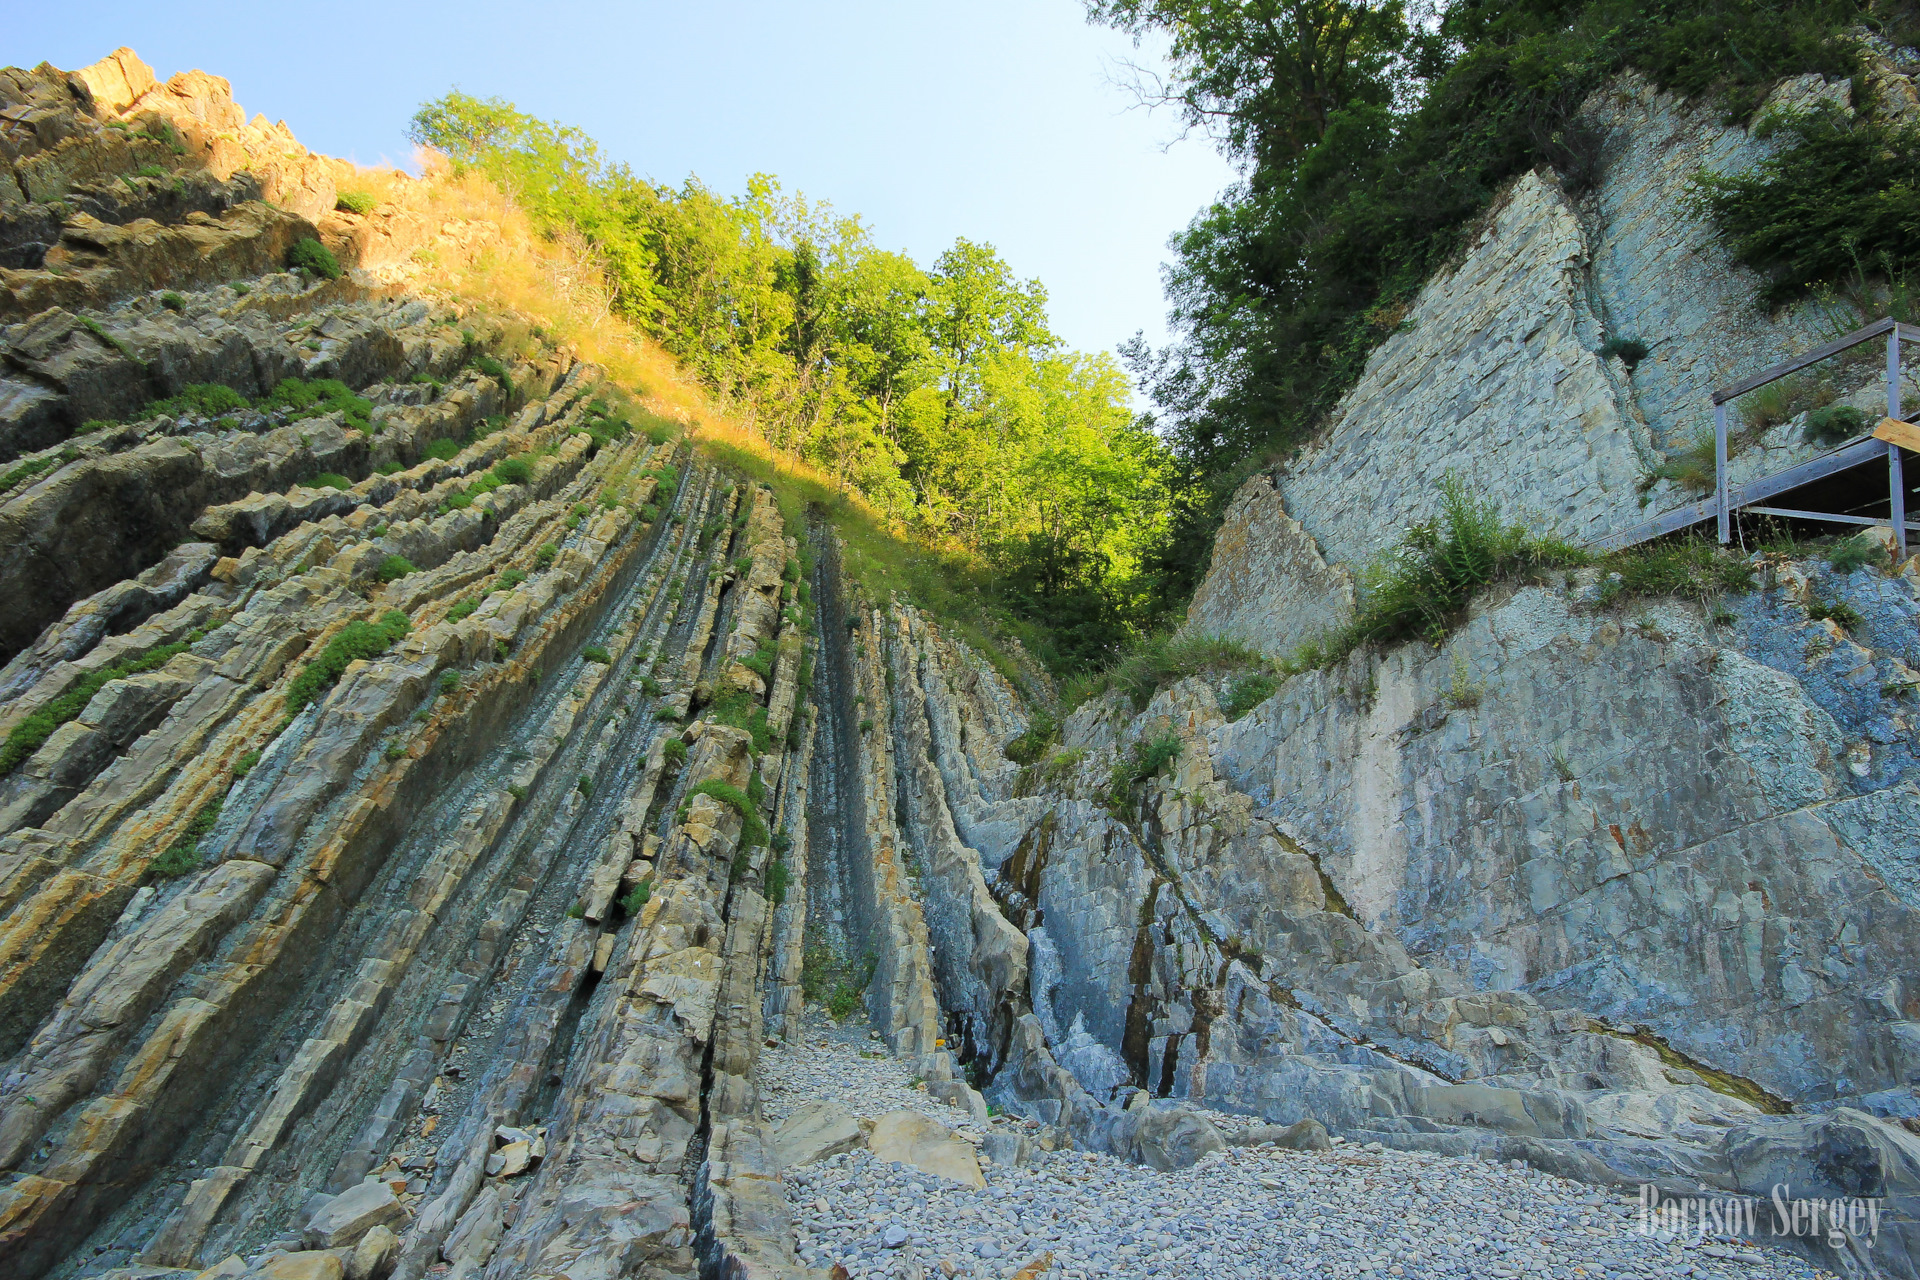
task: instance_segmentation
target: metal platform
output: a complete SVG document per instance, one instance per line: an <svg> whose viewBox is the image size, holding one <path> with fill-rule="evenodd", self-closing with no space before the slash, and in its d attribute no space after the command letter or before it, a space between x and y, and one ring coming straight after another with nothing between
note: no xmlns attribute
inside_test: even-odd
<svg viewBox="0 0 1920 1280"><path fill-rule="evenodd" d="M1713 391L1717 483L1713 495L1596 540L1594 546L1608 551L1644 542L1714 519L1720 544L1730 542L1733 512L1743 510L1768 515L1852 525L1891 527L1904 557L1908 532L1920 533L1920 526L1906 522L1903 453L1897 444L1870 436L1855 440L1782 471L1736 486L1729 482L1727 403L1739 396L1800 371L1851 348L1883 336L1886 340L1886 417L1902 419L1900 381L1902 341L1920 342L1920 326L1903 324L1887 317L1768 369ZM1856 468L1882 462L1888 467L1889 513L1887 520L1758 504L1771 498Z"/></svg>

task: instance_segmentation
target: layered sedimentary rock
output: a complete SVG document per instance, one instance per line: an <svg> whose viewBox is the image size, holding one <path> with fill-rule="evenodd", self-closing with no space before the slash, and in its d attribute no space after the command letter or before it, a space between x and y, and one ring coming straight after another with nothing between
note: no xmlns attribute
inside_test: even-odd
<svg viewBox="0 0 1920 1280"><path fill-rule="evenodd" d="M332 162L295 156L205 76L160 84L126 53L79 73L8 72L11 191L0 202L13 322L0 336L9 485L0 495L0 742L0 1255L15 1275L194 1274L236 1256L257 1275L799 1275L776 1135L761 1109L759 1055L824 994L861 1012L933 1095L985 1122L989 1101L1072 1141L1162 1169L1193 1163L1222 1140L1190 1104L1393 1146L1514 1158L1599 1184L1888 1196L1879 1245L1860 1265L1915 1275L1920 998L1915 565L1840 575L1822 563L1762 558L1750 597L1614 608L1593 580L1540 580L1485 601L1442 648L1412 643L1290 678L1235 720L1224 686L1190 678L1135 706L1117 691L1076 708L1030 766L1005 751L1056 705L904 601L874 599L842 573L831 523L716 465L524 321L407 293L408 202L349 226L317 200ZM1635 409L1593 346L1631 304L1626 285L1592 302L1592 246L1635 256L1632 194L1604 186L1610 221L1530 177L1382 352L1324 445L1238 495L1191 623L1276 652L1352 609L1351 566L1421 508L1431 477L1500 453L1556 529L1578 535L1638 516L1636 461L1668 440L1704 374L1671 360L1660 409ZM148 162L147 112L173 123L186 196L108 207L98 179ZM330 284L280 270L278 234L313 230L351 270ZM1459 410L1385 473L1359 466L1439 399ZM270 398L289 381L337 380L348 398L307 416ZM154 404L206 383L231 391L227 409ZM89 245L102 255L79 287L47 268ZM1628 86L1609 109L1678 111ZM860 1137L823 1122L819 1151Z"/></svg>

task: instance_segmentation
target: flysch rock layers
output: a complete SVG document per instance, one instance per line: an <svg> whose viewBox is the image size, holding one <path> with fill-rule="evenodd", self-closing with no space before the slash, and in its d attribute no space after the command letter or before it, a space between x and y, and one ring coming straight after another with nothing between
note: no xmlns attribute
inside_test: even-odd
<svg viewBox="0 0 1920 1280"><path fill-rule="evenodd" d="M1915 577L1768 560L1759 592L1714 610L1663 602L1630 618L1593 607L1585 585L1530 586L1484 602L1442 650L1413 644L1293 678L1234 722L1206 680L1082 705L1032 766L1004 754L1047 701L904 601L873 600L842 574L833 532L660 433L609 433L604 376L509 317L465 312L405 292L411 246L460 247L471 228L424 229L409 195L366 217L328 212L342 171L233 107L224 83L195 73L161 84L125 50L91 69L0 74L12 189L0 193L9 313L0 432L24 476L1 494L0 738L51 720L0 784L0 1275L552 1276L802 1276L760 1050L799 1043L817 955L830 952L883 1047L980 1132L993 1104L1068 1142L1165 1171L1221 1151L1220 1112L1406 1150L1518 1160L1591 1184L1887 1197L1878 1246L1807 1244L1825 1263L1911 1277L1920 1236L1918 1116L1916 909ZM1511 447L1510 484L1570 537L1636 518L1642 451L1667 447L1697 377L1654 344L1679 409L1637 406L1592 349L1629 303L1592 287L1590 259L1640 236L1620 192L1605 219L1538 176L1523 180L1377 357L1356 398L1409 414L1440 393L1460 411L1374 477L1352 436L1385 425L1350 412L1322 446L1236 499L1192 623L1274 650L1352 607L1351 566L1426 502L1430 480ZM148 402L209 380L254 397L286 377L339 378L373 405L364 431L343 417L146 416ZM295 708L286 696L330 643L399 611L408 625ZM354 270L328 285L280 272L281 232L315 228ZM1182 747L1170 769L1116 789L1115 765L1138 741L1172 734ZM115 195L105 193L156 155L181 172L181 194ZM1638 147L1633 111L1678 112L1626 82L1611 102ZM1838 599L1862 616L1850 632L1807 611ZM1342 484L1367 493L1365 530L1344 516ZM517 457L524 478L474 489L480 474Z"/></svg>

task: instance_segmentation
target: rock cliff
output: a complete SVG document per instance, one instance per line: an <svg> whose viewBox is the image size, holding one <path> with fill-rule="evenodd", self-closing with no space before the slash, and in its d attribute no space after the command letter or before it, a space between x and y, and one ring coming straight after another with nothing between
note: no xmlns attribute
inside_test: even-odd
<svg viewBox="0 0 1920 1280"><path fill-rule="evenodd" d="M1403 645L1288 679L1238 719L1206 678L1079 706L1033 765L1006 755L1053 701L904 600L874 600L843 572L832 522L721 466L531 322L422 288L417 252L459 254L488 232L439 216L424 182L363 215L332 209L352 172L235 107L224 83L196 72L161 84L125 49L89 69L0 74L4 139L0 547L0 1268L6 1275L647 1276L807 1275L781 1162L867 1147L978 1186L975 1156L912 1117L862 1126L843 1111L775 1132L763 1049L800 1071L806 1007L842 1003L1007 1167L1066 1143L1163 1171L1218 1157L1225 1115L1420 1155L1496 1157L1597 1186L1886 1196L1878 1246L1810 1244L1830 1265L1914 1276L1920 1243L1920 989L1917 566L1840 575L1818 561L1765 560L1762 590L1718 608L1663 600L1632 616L1597 605L1590 581L1539 581L1484 600L1445 646ZM1418 516L1435 460L1513 457L1507 480L1571 536L1637 517L1638 461L1682 430L1708 374L1675 351L1632 374L1593 355L1596 338L1662 294L1654 275L1620 269L1689 160L1652 124L1682 111L1628 83L1595 109L1619 113L1624 158L1584 205L1529 177L1377 357L1326 442L1238 498L1191 624L1272 648L1354 606L1350 569L1397 522ZM283 268L315 238L347 269L335 280ZM1682 141L1717 156L1747 144L1693 120Z"/></svg>

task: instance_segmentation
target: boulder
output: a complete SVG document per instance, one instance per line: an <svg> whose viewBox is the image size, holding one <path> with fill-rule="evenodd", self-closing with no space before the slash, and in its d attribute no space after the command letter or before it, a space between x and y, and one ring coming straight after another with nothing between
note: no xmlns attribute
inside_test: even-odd
<svg viewBox="0 0 1920 1280"><path fill-rule="evenodd" d="M1116 1145L1121 1147L1129 1159L1160 1171L1190 1167L1206 1154L1226 1149L1226 1143L1216 1128L1203 1117L1183 1106L1171 1105L1129 1107L1124 1118L1124 1127L1116 1136Z"/></svg>
<svg viewBox="0 0 1920 1280"><path fill-rule="evenodd" d="M1025 1134L996 1130L986 1134L982 1149L983 1153L994 1165L1004 1168L1015 1168L1025 1166L1031 1159L1033 1143Z"/></svg>
<svg viewBox="0 0 1920 1280"><path fill-rule="evenodd" d="M779 1123L774 1136L775 1151L783 1168L793 1168L854 1149L860 1145L863 1135L858 1121L845 1107L831 1101L817 1101L801 1106Z"/></svg>
<svg viewBox="0 0 1920 1280"><path fill-rule="evenodd" d="M346 1280L382 1280L393 1268L399 1246L398 1236L386 1226L375 1226L360 1239L346 1265Z"/></svg>
<svg viewBox="0 0 1920 1280"><path fill-rule="evenodd" d="M881 1117L868 1137L868 1147L878 1159L910 1165L926 1173L977 1189L984 1189L985 1181L971 1145L955 1136L951 1130L913 1111L898 1110Z"/></svg>
<svg viewBox="0 0 1920 1280"><path fill-rule="evenodd" d="M441 1248L442 1258L457 1265L467 1261L482 1267L491 1256L505 1231L502 1198L497 1187L489 1187L478 1196L461 1217Z"/></svg>
<svg viewBox="0 0 1920 1280"><path fill-rule="evenodd" d="M1248 1129L1236 1145L1255 1146L1268 1145L1290 1150L1311 1151L1329 1151L1332 1145L1328 1131L1317 1119L1307 1117L1291 1125L1285 1126L1269 1124L1254 1125Z"/></svg>
<svg viewBox="0 0 1920 1280"><path fill-rule="evenodd" d="M395 1227L406 1221L406 1211L386 1184L378 1181L363 1182L328 1200L315 1211L308 1221L306 1236L309 1243L323 1249L354 1246L367 1232L378 1226Z"/></svg>

